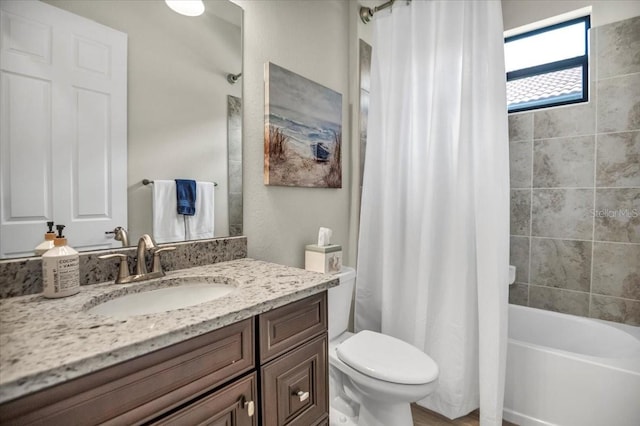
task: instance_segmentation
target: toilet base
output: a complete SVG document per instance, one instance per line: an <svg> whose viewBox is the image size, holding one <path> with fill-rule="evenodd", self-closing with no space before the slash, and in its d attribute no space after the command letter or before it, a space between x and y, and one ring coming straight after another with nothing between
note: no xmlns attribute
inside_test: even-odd
<svg viewBox="0 0 640 426"><path fill-rule="evenodd" d="M413 420L410 405L409 403L403 403L390 405L382 404L378 401L372 400L367 400L365 398L359 412L358 426L413 426Z"/></svg>
<svg viewBox="0 0 640 426"><path fill-rule="evenodd" d="M359 404L348 395L349 391L345 388L343 379L340 372L330 365L329 380L330 406L330 426L358 426L358 418Z"/></svg>
<svg viewBox="0 0 640 426"><path fill-rule="evenodd" d="M329 426L358 426L358 417L352 417L344 413L333 407L330 408Z"/></svg>
<svg viewBox="0 0 640 426"><path fill-rule="evenodd" d="M396 426L413 426L413 420L410 405L406 404L399 404L394 406L385 406L376 410L367 410L360 407L360 415L353 417L343 412L332 406L330 409L330 421L329 426L387 426L391 425Z"/></svg>

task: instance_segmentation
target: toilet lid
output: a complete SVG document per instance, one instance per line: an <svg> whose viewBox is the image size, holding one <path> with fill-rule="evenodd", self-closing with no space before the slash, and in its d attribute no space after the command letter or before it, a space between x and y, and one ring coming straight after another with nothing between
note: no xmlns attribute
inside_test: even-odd
<svg viewBox="0 0 640 426"><path fill-rule="evenodd" d="M434 381L438 375L438 366L429 356L417 348L399 339L387 335L365 330L354 335L337 346L336 352L339 359L343 362L361 373L380 380L401 384L424 384Z"/></svg>

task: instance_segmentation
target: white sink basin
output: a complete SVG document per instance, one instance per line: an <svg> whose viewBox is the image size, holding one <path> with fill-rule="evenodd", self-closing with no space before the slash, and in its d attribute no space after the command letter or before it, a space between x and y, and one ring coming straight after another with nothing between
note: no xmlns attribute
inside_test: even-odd
<svg viewBox="0 0 640 426"><path fill-rule="evenodd" d="M199 278L192 278L179 285L125 294L99 304L88 309L87 313L116 317L126 317L164 312L197 305L223 297L235 291L236 287L229 284L222 284Z"/></svg>

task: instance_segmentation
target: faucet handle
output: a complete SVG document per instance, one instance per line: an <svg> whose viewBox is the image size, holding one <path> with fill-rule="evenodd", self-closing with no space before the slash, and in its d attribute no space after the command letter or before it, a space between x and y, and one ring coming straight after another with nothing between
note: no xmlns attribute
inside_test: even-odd
<svg viewBox="0 0 640 426"><path fill-rule="evenodd" d="M104 255L97 257L100 259L106 259L119 258L120 261L119 266L118 275L114 283L119 283L129 277L129 271L127 261L127 255L123 254L119 254L115 253L117 254L112 254Z"/></svg>
<svg viewBox="0 0 640 426"><path fill-rule="evenodd" d="M158 248L154 250L153 251L152 273L153 272L157 272L163 275L164 275L161 264L160 259L160 253L167 251L172 251L176 249L176 247L174 246L169 246L167 247Z"/></svg>

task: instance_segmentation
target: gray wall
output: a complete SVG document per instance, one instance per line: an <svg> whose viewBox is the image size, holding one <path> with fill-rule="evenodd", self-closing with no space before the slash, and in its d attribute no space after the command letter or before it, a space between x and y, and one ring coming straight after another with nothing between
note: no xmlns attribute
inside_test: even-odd
<svg viewBox="0 0 640 426"><path fill-rule="evenodd" d="M297 1L281 0L265 1L235 0L244 10L244 63L243 132L244 232L248 237L248 255L251 257L297 267L304 267L304 245L316 243L319 226L333 228L333 242L343 245L344 263L351 264L348 252L351 170L351 142L348 131L350 124L348 112L349 104L349 2L337 0L317 1ZM264 64L270 61L343 94L343 189L277 187L263 185L263 143L265 106L264 101Z"/></svg>
<svg viewBox="0 0 640 426"><path fill-rule="evenodd" d="M517 266L516 284L510 287L510 302L550 310L640 325L640 16L591 29L591 91L589 103L509 115L511 185L511 263Z"/></svg>

